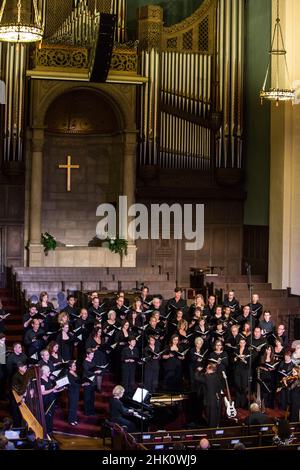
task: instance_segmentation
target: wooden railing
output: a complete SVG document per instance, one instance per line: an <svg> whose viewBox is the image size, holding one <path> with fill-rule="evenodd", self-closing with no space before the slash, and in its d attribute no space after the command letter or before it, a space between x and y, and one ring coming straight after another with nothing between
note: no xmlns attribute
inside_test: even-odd
<svg viewBox="0 0 300 470"><path fill-rule="evenodd" d="M13 268L12 266L10 267L5 267L6 283L7 287L10 291L12 296L15 300L20 310L22 315L25 313L28 308L29 303L27 299L27 295L26 290L22 290L21 286L21 282L17 280L17 275L13 272Z"/></svg>

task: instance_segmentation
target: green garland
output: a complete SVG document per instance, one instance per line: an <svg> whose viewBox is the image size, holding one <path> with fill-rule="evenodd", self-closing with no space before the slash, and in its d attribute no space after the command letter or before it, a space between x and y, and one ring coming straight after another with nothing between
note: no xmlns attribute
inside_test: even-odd
<svg viewBox="0 0 300 470"><path fill-rule="evenodd" d="M49 254L47 253L51 250L55 250L57 245L56 239L52 235L47 232L41 234L41 243L44 247L44 251L47 256Z"/></svg>
<svg viewBox="0 0 300 470"><path fill-rule="evenodd" d="M124 239L118 237L116 238L109 238L106 240L108 243L108 247L112 253L118 253L121 257L125 254L126 256L127 254L128 241Z"/></svg>

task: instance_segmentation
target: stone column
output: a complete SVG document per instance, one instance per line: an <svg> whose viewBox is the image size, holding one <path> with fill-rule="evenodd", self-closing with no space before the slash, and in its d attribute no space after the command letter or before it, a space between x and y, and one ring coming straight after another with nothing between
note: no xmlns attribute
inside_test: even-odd
<svg viewBox="0 0 300 470"><path fill-rule="evenodd" d="M41 244L41 226L42 204L42 193L43 171L43 157L44 135L44 128L33 128L32 133L31 160L31 181L30 204L29 239L30 239L29 246L29 266L43 266L43 260L44 256L43 252L43 248Z"/></svg>
<svg viewBox="0 0 300 470"><path fill-rule="evenodd" d="M137 134L136 130L131 132L126 132L124 135L124 157L123 170L123 196L127 196L127 206L128 208L135 203L136 174L136 161L137 139ZM128 238L128 254L123 260L123 267L136 266L136 249L135 242L133 239L132 234L128 233L127 240Z"/></svg>
<svg viewBox="0 0 300 470"><path fill-rule="evenodd" d="M276 107L272 104L271 115L271 176L270 199L270 230L269 253L269 280L275 289L283 289L290 287L293 294L300 295L300 213L299 209L300 201L300 161L299 157L300 151L300 104L293 106L289 102ZM285 0L280 3L281 10L280 14L287 53L287 58L290 77L295 81L300 79L300 68L298 46L300 39L300 30L297 23L300 13L300 0ZM296 93L300 98L300 90Z"/></svg>

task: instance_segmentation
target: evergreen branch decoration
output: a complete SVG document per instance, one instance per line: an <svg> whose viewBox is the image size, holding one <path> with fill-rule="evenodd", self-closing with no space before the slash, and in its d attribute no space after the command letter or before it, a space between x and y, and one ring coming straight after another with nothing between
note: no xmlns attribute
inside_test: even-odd
<svg viewBox="0 0 300 470"><path fill-rule="evenodd" d="M57 246L57 242L54 236L53 236L47 232L41 234L41 243L44 247L45 256L49 254L47 253L51 250L55 250Z"/></svg>
<svg viewBox="0 0 300 470"><path fill-rule="evenodd" d="M124 256L122 255L127 255L127 253L128 241L124 239L118 237L116 238L107 238L108 246L109 250L114 253L118 253L122 258Z"/></svg>

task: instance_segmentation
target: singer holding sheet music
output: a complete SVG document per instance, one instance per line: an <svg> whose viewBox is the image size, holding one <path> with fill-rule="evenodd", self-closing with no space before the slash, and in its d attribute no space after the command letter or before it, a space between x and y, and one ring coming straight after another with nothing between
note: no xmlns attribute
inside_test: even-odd
<svg viewBox="0 0 300 470"><path fill-rule="evenodd" d="M83 382L84 390L84 414L87 416L91 416L95 414L95 397L96 379L97 375L101 374L101 368L97 369L97 366L94 361L94 351L91 349L87 349L86 353L86 357L83 363L83 376L84 384Z"/></svg>
<svg viewBox="0 0 300 470"><path fill-rule="evenodd" d="M139 359L139 352L136 346L136 338L132 336L128 338L128 345L123 348L121 353L121 357L122 369L121 368L122 376L122 384L125 390L127 395L132 395L134 391L135 387L135 383L136 365Z"/></svg>
<svg viewBox="0 0 300 470"><path fill-rule="evenodd" d="M68 423L75 427L78 423L77 418L77 413L81 383L80 379L77 373L76 361L69 362L68 378L69 382L68 393Z"/></svg>
<svg viewBox="0 0 300 470"><path fill-rule="evenodd" d="M237 350L234 354L234 380L236 395L236 406L242 408L247 408L248 400L247 402L248 382L249 364L250 354L246 344L246 340L243 338L241 338L238 345Z"/></svg>
<svg viewBox="0 0 300 470"><path fill-rule="evenodd" d="M179 341L179 336L175 333L171 338L169 343L169 347L167 348L166 352L162 357L164 361L163 363L164 369L164 389L169 392L177 392L182 390L182 373L183 369L182 364L185 357L180 350Z"/></svg>
<svg viewBox="0 0 300 470"><path fill-rule="evenodd" d="M260 368L261 372L260 376L262 383L261 395L267 408L274 408L274 403L276 384L276 373L279 362L276 362L274 356L274 350L272 346L268 345L265 349L262 357L260 363Z"/></svg>
<svg viewBox="0 0 300 470"><path fill-rule="evenodd" d="M41 369L41 391L43 399L43 403L45 415L47 433L51 436L53 429L53 421L55 409L56 394L59 390L57 385L50 379L50 374L51 374L50 370L48 366L44 365Z"/></svg>
<svg viewBox="0 0 300 470"><path fill-rule="evenodd" d="M58 334L56 340L59 345L59 350L62 357L64 361L67 361L72 359L73 355L73 351L74 343L76 339L75 335L71 332L70 331L69 323L65 323Z"/></svg>
<svg viewBox="0 0 300 470"><path fill-rule="evenodd" d="M160 345L158 341L156 340L154 336L149 336L148 341L148 345L145 347L144 354L145 367L144 372L144 385L147 390L151 393L155 393L157 389L159 376Z"/></svg>

